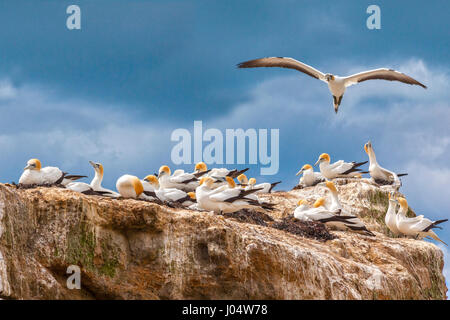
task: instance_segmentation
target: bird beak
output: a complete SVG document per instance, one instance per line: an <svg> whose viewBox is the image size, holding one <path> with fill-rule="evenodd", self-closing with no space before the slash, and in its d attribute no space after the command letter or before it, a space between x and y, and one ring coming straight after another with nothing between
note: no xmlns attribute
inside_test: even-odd
<svg viewBox="0 0 450 320"><path fill-rule="evenodd" d="M313 165L316 166L321 162L321 159L318 159L316 163Z"/></svg>
<svg viewBox="0 0 450 320"><path fill-rule="evenodd" d="M94 162L89 160L89 162L91 165L92 166L95 168L96 167Z"/></svg>
<svg viewBox="0 0 450 320"><path fill-rule="evenodd" d="M297 172L296 176L300 175L303 171L303 169L301 169L301 170Z"/></svg>
<svg viewBox="0 0 450 320"><path fill-rule="evenodd" d="M24 170L31 169L32 167L32 165L26 165L28 166L24 167Z"/></svg>

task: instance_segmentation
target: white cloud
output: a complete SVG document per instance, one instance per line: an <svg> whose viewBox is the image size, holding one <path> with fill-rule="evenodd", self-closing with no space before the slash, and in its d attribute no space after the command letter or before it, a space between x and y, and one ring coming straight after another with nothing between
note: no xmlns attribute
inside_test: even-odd
<svg viewBox="0 0 450 320"><path fill-rule="evenodd" d="M16 95L16 90L9 79L1 79L0 82L0 100L9 99L14 98Z"/></svg>

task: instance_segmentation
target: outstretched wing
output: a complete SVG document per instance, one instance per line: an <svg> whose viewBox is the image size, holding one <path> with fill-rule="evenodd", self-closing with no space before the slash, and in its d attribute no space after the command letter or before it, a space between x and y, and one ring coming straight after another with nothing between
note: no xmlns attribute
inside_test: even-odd
<svg viewBox="0 0 450 320"><path fill-rule="evenodd" d="M251 60L237 64L238 68L244 68L267 67L275 67L288 68L297 70L317 79L321 80L326 82L325 74L314 68L299 61L292 58L286 57L268 57L264 58Z"/></svg>
<svg viewBox="0 0 450 320"><path fill-rule="evenodd" d="M427 87L421 83L409 76L403 73L390 69L385 68L376 69L362 72L344 78L345 86L347 87L357 83L369 80L377 79L393 81L397 81L412 85L418 85L426 89Z"/></svg>

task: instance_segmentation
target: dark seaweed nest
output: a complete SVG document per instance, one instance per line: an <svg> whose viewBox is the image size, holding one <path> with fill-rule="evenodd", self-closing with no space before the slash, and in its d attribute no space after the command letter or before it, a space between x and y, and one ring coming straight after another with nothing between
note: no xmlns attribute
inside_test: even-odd
<svg viewBox="0 0 450 320"><path fill-rule="evenodd" d="M306 222L298 220L292 217L287 217L283 219L272 224L271 227L304 237L314 239L320 241L325 241L332 240L337 238L336 236L330 233L323 223L310 221Z"/></svg>
<svg viewBox="0 0 450 320"><path fill-rule="evenodd" d="M254 224L264 226L268 226L268 222L273 222L274 220L273 218L268 215L264 213L251 210L244 210L246 209L231 213L223 213L222 215L226 217L233 218L241 222Z"/></svg>
<svg viewBox="0 0 450 320"><path fill-rule="evenodd" d="M17 185L15 182L11 182L11 184L10 185L18 189L31 189L39 187L45 187L49 188L54 187L65 188L64 185L56 183L52 184L31 184L27 185L19 183Z"/></svg>
<svg viewBox="0 0 450 320"><path fill-rule="evenodd" d="M307 222L301 221L292 217L287 217L276 221L270 216L264 213L250 210L241 210L234 213L224 213L223 216L235 219L241 222L254 224L262 226L274 228L280 230L303 237L314 239L320 241L326 241L336 239L337 237L329 232L323 223L319 222Z"/></svg>

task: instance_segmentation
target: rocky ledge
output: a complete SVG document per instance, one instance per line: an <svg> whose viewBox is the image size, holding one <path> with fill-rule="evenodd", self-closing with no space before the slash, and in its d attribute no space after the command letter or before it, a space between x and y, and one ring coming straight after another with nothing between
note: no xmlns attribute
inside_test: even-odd
<svg viewBox="0 0 450 320"><path fill-rule="evenodd" d="M392 238L384 224L389 187L380 188L365 180L337 181L341 200L346 210L358 215L377 236L373 237L342 231L329 231L318 225L303 225L289 218L299 197L311 201L328 192L322 184L308 188L263 195L265 199L277 204L274 211L258 216L253 213L222 216L211 213L174 208L137 200L119 200L83 195L56 187L48 188L19 189L15 186L0 184L0 298L5 299L446 299L447 290L443 274L443 252L431 242L402 238ZM68 289L66 270L71 264L81 267L81 289Z"/></svg>

